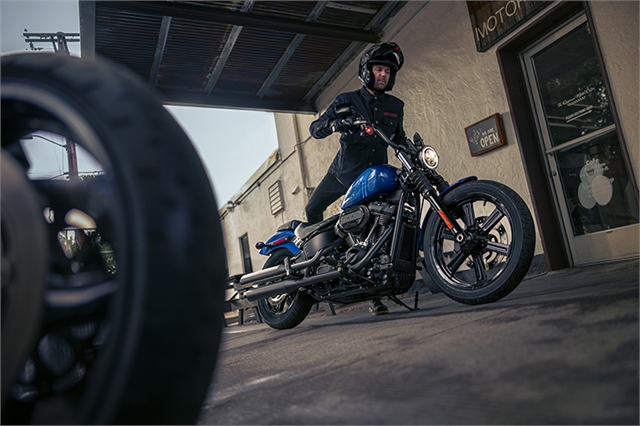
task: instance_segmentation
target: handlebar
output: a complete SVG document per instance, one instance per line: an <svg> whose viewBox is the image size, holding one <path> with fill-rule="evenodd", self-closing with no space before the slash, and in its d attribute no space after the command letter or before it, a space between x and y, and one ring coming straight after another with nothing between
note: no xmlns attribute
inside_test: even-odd
<svg viewBox="0 0 640 426"><path fill-rule="evenodd" d="M372 123L362 118L358 118L352 123L361 127L366 134L371 135L375 133L383 139L383 141L393 148L396 156L409 172L413 171L415 167L410 158L405 155L405 152L411 154L410 149L397 144L394 142L385 134Z"/></svg>
<svg viewBox="0 0 640 426"><path fill-rule="evenodd" d="M360 118L354 121L353 124L361 127L364 132L369 135L373 135L375 133L379 136L390 146L397 151L404 151L408 149L394 142L385 134L372 123L364 119Z"/></svg>

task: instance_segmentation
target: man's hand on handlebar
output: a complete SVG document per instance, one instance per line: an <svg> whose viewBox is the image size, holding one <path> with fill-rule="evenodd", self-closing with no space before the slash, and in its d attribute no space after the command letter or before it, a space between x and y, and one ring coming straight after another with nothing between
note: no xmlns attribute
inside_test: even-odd
<svg viewBox="0 0 640 426"><path fill-rule="evenodd" d="M349 117L345 118L340 118L329 121L329 128L334 132L346 133L347 132L352 132L360 128L354 124L355 118L353 117Z"/></svg>

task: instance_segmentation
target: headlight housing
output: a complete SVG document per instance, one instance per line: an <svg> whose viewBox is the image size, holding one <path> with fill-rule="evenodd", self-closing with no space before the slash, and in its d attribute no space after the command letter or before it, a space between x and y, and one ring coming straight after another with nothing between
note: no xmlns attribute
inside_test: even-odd
<svg viewBox="0 0 640 426"><path fill-rule="evenodd" d="M439 159L438 155L436 151L433 147L429 146L424 146L419 153L419 158L424 166L431 170L436 169L439 163Z"/></svg>

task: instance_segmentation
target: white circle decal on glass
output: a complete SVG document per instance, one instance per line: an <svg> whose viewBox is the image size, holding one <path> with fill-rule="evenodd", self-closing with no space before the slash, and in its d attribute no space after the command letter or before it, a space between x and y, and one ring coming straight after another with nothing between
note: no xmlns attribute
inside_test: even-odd
<svg viewBox="0 0 640 426"><path fill-rule="evenodd" d="M603 175L604 167L594 159L595 160L590 160L586 162L586 163L582 168L580 172L580 177L581 181L588 185L590 185L595 177Z"/></svg>
<svg viewBox="0 0 640 426"><path fill-rule="evenodd" d="M609 179L602 175L594 177L591 185L592 189L592 195L595 200L599 205L604 206L608 204L611 200L613 192L613 189Z"/></svg>
<svg viewBox="0 0 640 426"><path fill-rule="evenodd" d="M595 199L590 195L591 186L584 183L581 183L578 188L578 196L580 204L586 209L590 209L594 207L596 203Z"/></svg>

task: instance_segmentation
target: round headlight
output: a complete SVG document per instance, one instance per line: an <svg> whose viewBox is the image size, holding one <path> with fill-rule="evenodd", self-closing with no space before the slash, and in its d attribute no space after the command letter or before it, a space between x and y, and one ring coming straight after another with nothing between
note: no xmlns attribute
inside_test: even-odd
<svg viewBox="0 0 640 426"><path fill-rule="evenodd" d="M423 165L429 169L433 170L433 169L437 168L439 162L439 158L437 153L433 147L429 146L425 146L419 153L419 158Z"/></svg>

